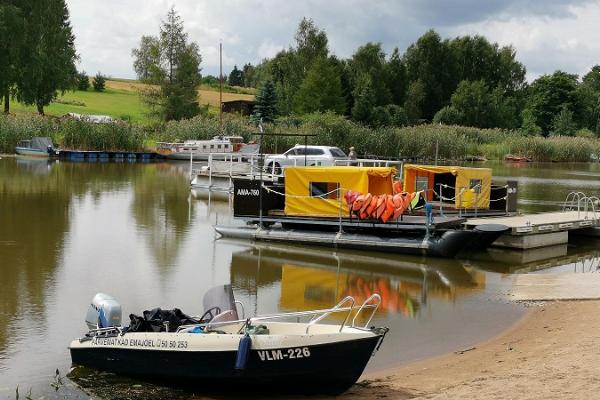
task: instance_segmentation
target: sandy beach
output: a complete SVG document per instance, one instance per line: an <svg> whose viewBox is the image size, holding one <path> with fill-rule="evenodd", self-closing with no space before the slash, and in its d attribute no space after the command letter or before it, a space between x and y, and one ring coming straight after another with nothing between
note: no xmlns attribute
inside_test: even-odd
<svg viewBox="0 0 600 400"><path fill-rule="evenodd" d="M430 359L423 360L398 368L364 376L362 380L340 398L347 399L369 399L376 398L399 399L592 399L600 397L600 353L599 349L600 329L600 301L566 301L530 304L527 313L518 323L496 337L467 349L458 349L454 352Z"/></svg>

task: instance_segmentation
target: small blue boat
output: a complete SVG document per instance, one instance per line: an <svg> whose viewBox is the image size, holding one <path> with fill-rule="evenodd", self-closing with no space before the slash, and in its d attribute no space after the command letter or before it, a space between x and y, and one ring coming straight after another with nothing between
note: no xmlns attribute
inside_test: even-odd
<svg viewBox="0 0 600 400"><path fill-rule="evenodd" d="M19 142L15 149L16 153L19 155L47 158L54 153L53 144L51 138L47 137L34 137L29 140L23 140Z"/></svg>

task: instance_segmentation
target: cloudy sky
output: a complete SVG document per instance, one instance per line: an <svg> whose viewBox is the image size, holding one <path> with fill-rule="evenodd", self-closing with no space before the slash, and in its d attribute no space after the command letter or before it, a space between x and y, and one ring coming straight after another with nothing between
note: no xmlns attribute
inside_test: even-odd
<svg viewBox="0 0 600 400"><path fill-rule="evenodd" d="M291 46L297 25L303 16L312 18L318 26L328 33L330 51L342 58L351 56L358 46L370 41L381 42L388 53L395 47L403 51L427 30L433 28L444 37L480 34L503 45L513 44L517 51L517 58L526 65L529 79L560 69L571 73L584 74L600 60L600 0L295 0L126 0L67 0L80 58L80 68L92 75L99 71L112 77L135 78L132 66L131 49L137 46L142 35L156 35L169 8L173 5L182 17L190 39L199 44L203 60L203 73L218 75L219 57L218 53L219 41L224 43L224 72L248 62L255 64L265 57L273 57L279 50Z"/></svg>

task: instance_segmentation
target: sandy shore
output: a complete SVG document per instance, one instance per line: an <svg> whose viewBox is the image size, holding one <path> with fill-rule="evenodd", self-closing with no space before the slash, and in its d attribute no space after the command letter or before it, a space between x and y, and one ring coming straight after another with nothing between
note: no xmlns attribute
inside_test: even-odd
<svg viewBox="0 0 600 400"><path fill-rule="evenodd" d="M589 399L600 398L600 301L573 301L568 302L547 302L530 306L527 315L514 326L497 337L468 349L458 349L453 353L421 361L400 368L366 376L340 399L370 399L375 398L398 399Z"/></svg>

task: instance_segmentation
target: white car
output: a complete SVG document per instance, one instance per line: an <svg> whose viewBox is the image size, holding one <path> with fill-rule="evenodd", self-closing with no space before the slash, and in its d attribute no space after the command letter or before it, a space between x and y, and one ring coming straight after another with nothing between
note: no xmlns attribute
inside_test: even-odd
<svg viewBox="0 0 600 400"><path fill-rule="evenodd" d="M287 166L331 166L335 164L335 160L343 160L348 159L347 155L337 147L308 145L297 145L282 154L278 155L270 155L266 157L264 163L266 171L271 173L280 174L282 169Z"/></svg>

